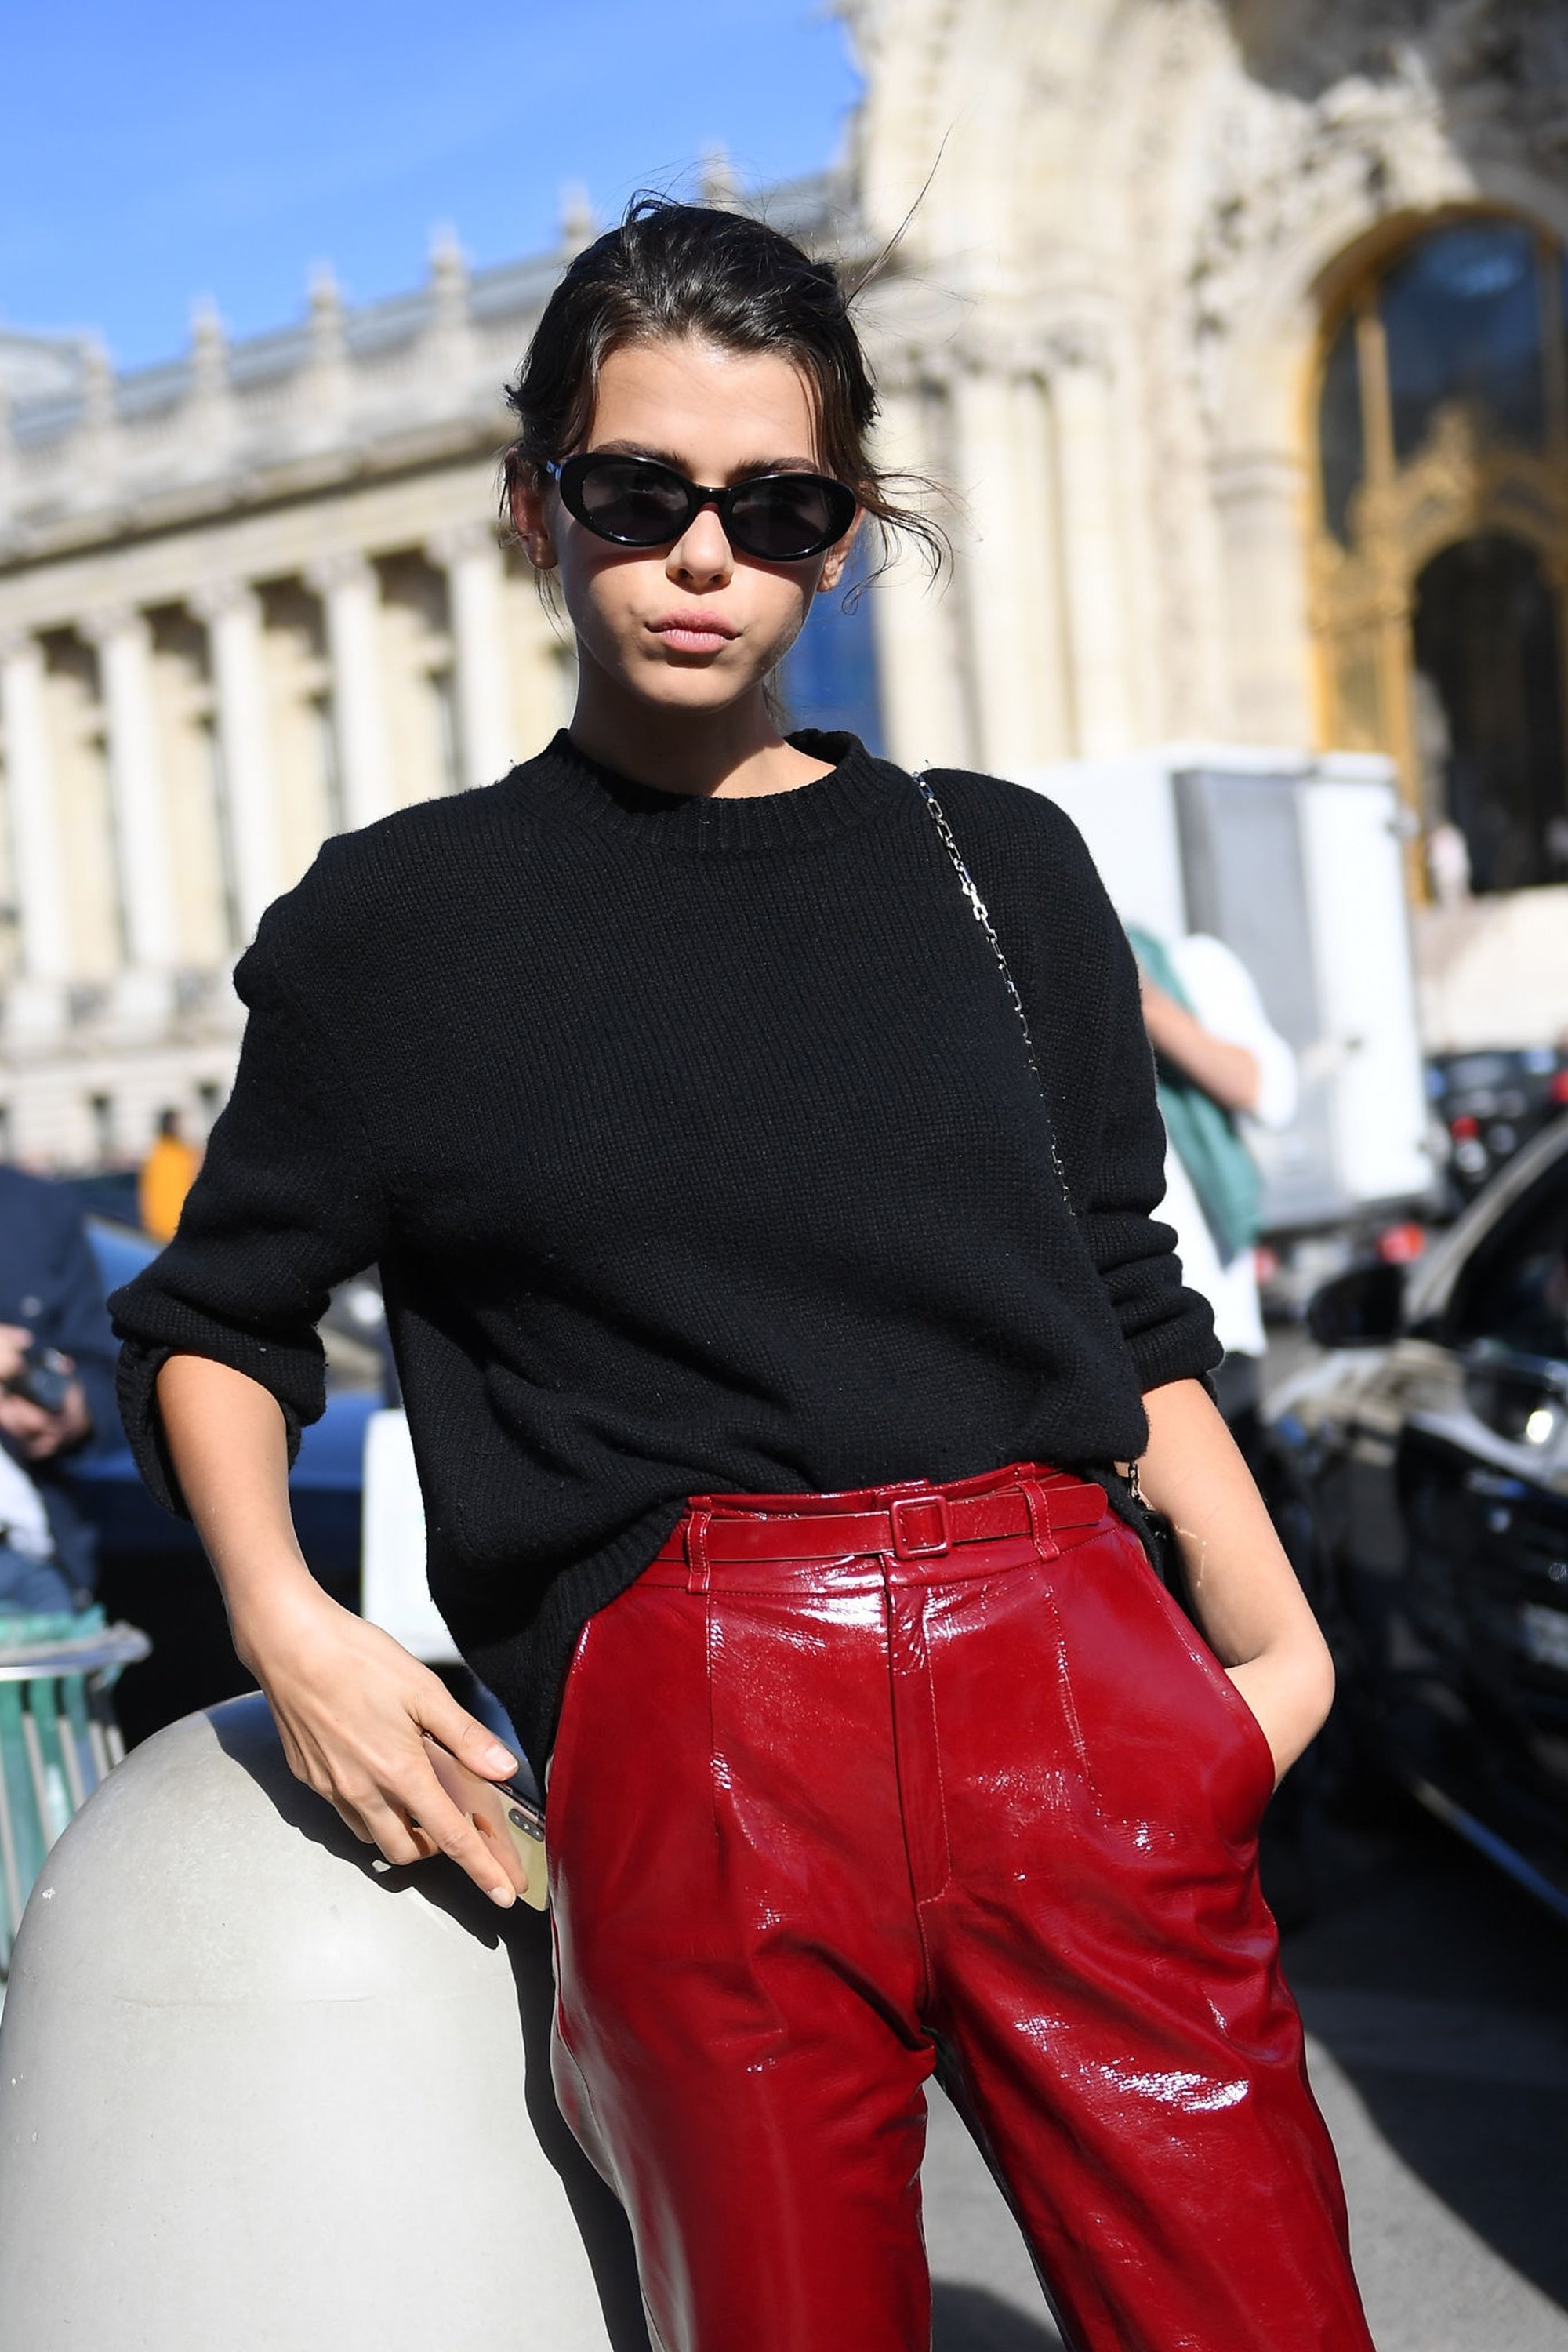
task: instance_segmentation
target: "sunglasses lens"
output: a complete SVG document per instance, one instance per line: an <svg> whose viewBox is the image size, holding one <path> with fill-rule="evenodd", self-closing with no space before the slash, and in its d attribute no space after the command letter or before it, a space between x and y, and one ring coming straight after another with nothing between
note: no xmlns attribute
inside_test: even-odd
<svg viewBox="0 0 1568 2352"><path fill-rule="evenodd" d="M647 460L606 458L584 468L575 488L574 512L590 530L626 545L654 547L670 542L684 528L688 511L688 497L679 478L666 467Z"/></svg>
<svg viewBox="0 0 1568 2352"><path fill-rule="evenodd" d="M592 531L623 545L643 548L668 546L688 528L696 493L675 470L653 459L607 456L573 460L563 471L560 487L569 510ZM737 548L765 562L790 562L821 552L845 533L853 520L857 503L852 490L831 478L806 473L763 476L739 488L727 501L729 532Z"/></svg>
<svg viewBox="0 0 1568 2352"><path fill-rule="evenodd" d="M736 544L762 560L786 562L821 551L841 536L854 516L855 499L846 487L821 476L784 474L762 478L739 488L731 505L731 528Z"/></svg>

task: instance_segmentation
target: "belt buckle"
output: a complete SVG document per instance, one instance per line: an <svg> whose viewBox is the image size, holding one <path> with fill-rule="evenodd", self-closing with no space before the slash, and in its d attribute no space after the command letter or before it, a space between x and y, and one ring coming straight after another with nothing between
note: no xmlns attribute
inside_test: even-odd
<svg viewBox="0 0 1568 2352"><path fill-rule="evenodd" d="M938 1493L895 1499L889 1507L894 1553L900 1560L944 1555L951 1548L952 1537L946 1497ZM921 1531L922 1514L925 1532Z"/></svg>

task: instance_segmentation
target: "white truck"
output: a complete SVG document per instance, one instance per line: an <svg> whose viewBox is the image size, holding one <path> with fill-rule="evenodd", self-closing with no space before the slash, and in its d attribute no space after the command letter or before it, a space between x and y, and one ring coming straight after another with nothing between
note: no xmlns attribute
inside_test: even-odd
<svg viewBox="0 0 1568 2352"><path fill-rule="evenodd" d="M1079 826L1122 919L1166 938L1200 930L1220 938L1251 971L1271 1021L1297 1053L1301 1082L1300 1114L1288 1131L1253 1139L1265 1178L1264 1230L1271 1234L1319 1231L1419 1209L1433 1191L1425 1079L1416 1012L1398 795L1390 761L1376 756L1184 745L1027 770L1017 780L1056 800Z"/></svg>

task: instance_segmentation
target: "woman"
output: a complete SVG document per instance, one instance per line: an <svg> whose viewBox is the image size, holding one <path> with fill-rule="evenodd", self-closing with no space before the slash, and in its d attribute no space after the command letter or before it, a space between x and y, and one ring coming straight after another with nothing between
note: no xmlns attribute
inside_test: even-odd
<svg viewBox="0 0 1568 2352"><path fill-rule="evenodd" d="M940 779L957 847L990 896L1017 1007L916 782L847 739L780 733L767 682L862 527L900 522L866 450L875 400L836 276L762 226L724 213L645 202L573 263L547 307L515 390L510 508L529 560L558 583L577 640L580 688L571 729L490 790L420 806L327 846L303 884L269 911L237 977L251 1013L235 1091L171 1249L118 1299L127 1416L154 1489L195 1517L294 1768L395 1864L439 1844L504 1905L512 1893L435 1780L424 1736L494 1778L513 1762L416 1663L320 1591L293 1544L284 1480L300 1424L322 1408L317 1321L331 1283L379 1260L426 1504L433 1589L458 1643L547 1774L562 2105L631 2213L650 2322L664 2352L908 2352L930 2335L917 2193L925 2078L940 2065L1002 2176L1079 2347L1364 2347L1339 2188L1255 1876L1255 1830L1271 1787L1323 1719L1331 1672L1314 1625L1201 1379L1217 1350L1158 1224L1163 1151L1132 959L1077 835L1046 801L982 776ZM1176 1610L1083 1465L1141 1458L1145 1494L1178 1525L1205 1644Z"/></svg>

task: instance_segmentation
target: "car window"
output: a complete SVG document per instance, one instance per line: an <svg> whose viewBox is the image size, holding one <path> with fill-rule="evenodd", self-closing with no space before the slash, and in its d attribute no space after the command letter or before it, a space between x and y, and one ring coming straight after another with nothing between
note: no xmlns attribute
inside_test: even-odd
<svg viewBox="0 0 1568 2352"><path fill-rule="evenodd" d="M1475 1251L1458 1286L1450 1317L1450 1335L1458 1342L1489 1340L1521 1353L1568 1362L1568 1156L1558 1160L1542 1184L1524 1197Z"/></svg>

